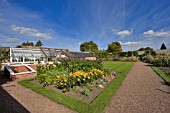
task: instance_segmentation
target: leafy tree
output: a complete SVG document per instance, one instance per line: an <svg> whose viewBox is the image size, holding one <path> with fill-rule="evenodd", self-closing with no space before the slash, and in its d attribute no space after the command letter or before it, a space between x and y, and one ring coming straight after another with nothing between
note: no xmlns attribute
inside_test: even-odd
<svg viewBox="0 0 170 113"><path fill-rule="evenodd" d="M145 48L141 48L137 51L142 51L153 50L153 48L147 47Z"/></svg>
<svg viewBox="0 0 170 113"><path fill-rule="evenodd" d="M146 53L144 54L149 55L156 56L156 52L153 50L148 50L144 52Z"/></svg>
<svg viewBox="0 0 170 113"><path fill-rule="evenodd" d="M110 52L121 52L122 50L121 44L118 42L112 42L112 43L108 45L108 47L107 51Z"/></svg>
<svg viewBox="0 0 170 113"><path fill-rule="evenodd" d="M85 52L93 52L98 51L98 45L92 41L88 42L85 42L80 45L80 51Z"/></svg>
<svg viewBox="0 0 170 113"><path fill-rule="evenodd" d="M0 49L0 61L2 62L6 62L4 61L9 60L10 52L4 49Z"/></svg>
<svg viewBox="0 0 170 113"><path fill-rule="evenodd" d="M35 44L35 46L42 46L43 45L40 40L36 42L38 43Z"/></svg>
<svg viewBox="0 0 170 113"><path fill-rule="evenodd" d="M16 48L21 48L21 45L17 45Z"/></svg>
<svg viewBox="0 0 170 113"><path fill-rule="evenodd" d="M28 42L24 42L20 45L23 46L34 46L33 42L26 41ZM18 47L19 47L19 46L18 45Z"/></svg>
<svg viewBox="0 0 170 113"><path fill-rule="evenodd" d="M164 43L161 45L160 51L161 50L166 49L166 47Z"/></svg>

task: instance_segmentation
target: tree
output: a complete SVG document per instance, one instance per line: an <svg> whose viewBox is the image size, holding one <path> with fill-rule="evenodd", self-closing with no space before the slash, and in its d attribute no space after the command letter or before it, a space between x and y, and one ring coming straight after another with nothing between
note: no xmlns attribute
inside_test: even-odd
<svg viewBox="0 0 170 113"><path fill-rule="evenodd" d="M121 52L122 50L121 44L118 42L112 42L112 43L108 45L108 47L107 51L110 52Z"/></svg>
<svg viewBox="0 0 170 113"><path fill-rule="evenodd" d="M137 51L146 51L153 50L153 48L147 47L145 48L141 48Z"/></svg>
<svg viewBox="0 0 170 113"><path fill-rule="evenodd" d="M34 46L33 42L26 41L28 42L24 42L20 45L23 46ZM18 45L18 47L19 47L19 46Z"/></svg>
<svg viewBox="0 0 170 113"><path fill-rule="evenodd" d="M166 47L164 43L161 45L160 51L161 50L166 49Z"/></svg>
<svg viewBox="0 0 170 113"><path fill-rule="evenodd" d="M16 48L21 48L21 45L17 45Z"/></svg>
<svg viewBox="0 0 170 113"><path fill-rule="evenodd" d="M149 55L156 56L156 52L153 50L148 50L144 52L146 53L144 54Z"/></svg>
<svg viewBox="0 0 170 113"><path fill-rule="evenodd" d="M0 61L3 62L8 61L10 54L10 52L8 50L4 49L0 49Z"/></svg>
<svg viewBox="0 0 170 113"><path fill-rule="evenodd" d="M88 42L85 42L80 45L80 51L83 52L93 52L98 51L98 45L92 41Z"/></svg>
<svg viewBox="0 0 170 113"><path fill-rule="evenodd" d="M38 43L35 44L35 46L42 46L43 45L40 40L36 42Z"/></svg>

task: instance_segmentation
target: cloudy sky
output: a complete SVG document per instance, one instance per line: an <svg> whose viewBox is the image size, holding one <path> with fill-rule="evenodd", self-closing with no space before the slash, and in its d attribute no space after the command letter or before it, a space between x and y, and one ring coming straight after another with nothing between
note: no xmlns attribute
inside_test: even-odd
<svg viewBox="0 0 170 113"><path fill-rule="evenodd" d="M73 51L79 51L79 47L82 42L89 41L93 41L99 45L99 49L107 49L108 44L115 41L119 41L122 45L123 51L134 50L138 49L141 47L151 47L158 50L163 42L170 49L170 0L0 0L0 46L11 46L13 47L22 43L26 41L31 41L35 42L40 39L42 42L44 47L65 48L69 48Z"/></svg>

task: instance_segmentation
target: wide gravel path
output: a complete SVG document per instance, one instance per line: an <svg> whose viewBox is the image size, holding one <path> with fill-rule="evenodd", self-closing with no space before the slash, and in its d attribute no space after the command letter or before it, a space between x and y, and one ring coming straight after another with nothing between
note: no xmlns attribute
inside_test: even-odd
<svg viewBox="0 0 170 113"><path fill-rule="evenodd" d="M120 87L117 92L112 98L109 103L107 107L105 108L104 113L170 113L170 86L167 86L161 78L148 66L144 63L140 62L136 62L133 66L131 70L129 72L127 76Z"/></svg>

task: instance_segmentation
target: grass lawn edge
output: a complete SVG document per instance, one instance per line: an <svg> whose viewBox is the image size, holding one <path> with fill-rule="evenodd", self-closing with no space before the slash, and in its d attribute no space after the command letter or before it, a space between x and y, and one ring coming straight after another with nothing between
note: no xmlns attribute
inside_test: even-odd
<svg viewBox="0 0 170 113"><path fill-rule="evenodd" d="M154 66L151 66L151 68L164 80L169 86L170 84L170 77L163 71Z"/></svg>
<svg viewBox="0 0 170 113"><path fill-rule="evenodd" d="M17 82L21 85L31 89L36 92L43 95L52 100L60 104L62 104L76 111L83 113L94 113L99 112L97 113L102 113L102 112L107 105L112 96L116 93L117 89L119 88L123 81L126 77L126 76L132 67L134 63L129 63L129 64L124 72L121 73L116 79L112 81L104 91L96 97L96 98L92 103L88 104L80 100L70 97L66 95L64 95L51 89L46 88L30 82L30 80L24 80ZM101 103L102 101L102 105Z"/></svg>

